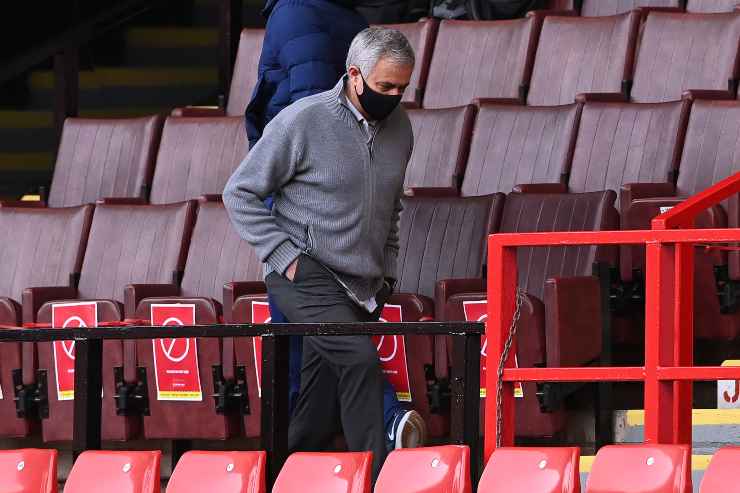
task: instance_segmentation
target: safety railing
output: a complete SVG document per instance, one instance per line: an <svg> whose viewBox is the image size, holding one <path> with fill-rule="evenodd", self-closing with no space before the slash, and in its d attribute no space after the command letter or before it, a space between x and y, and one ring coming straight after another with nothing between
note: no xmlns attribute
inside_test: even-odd
<svg viewBox="0 0 740 493"><path fill-rule="evenodd" d="M516 340L508 355L501 382L494 378L487 379L488 396L501 395L500 412L495 399L486 400L484 460L488 458L497 445L497 435L502 446L511 446L514 442L514 382L644 382L645 440L650 443L681 443L691 445L692 382L701 380L740 379L740 367L693 366L694 260L694 246L740 242L740 229L674 229L693 228L695 218L704 210L740 192L740 173L691 198L653 220L653 230L623 231L498 234L489 236L488 286L488 322L487 326L488 354L492 361L500 361L505 349L516 304L517 272L516 247L599 245L644 245L646 249L645 338L645 357L643 366L619 367L515 368L514 359Z"/></svg>

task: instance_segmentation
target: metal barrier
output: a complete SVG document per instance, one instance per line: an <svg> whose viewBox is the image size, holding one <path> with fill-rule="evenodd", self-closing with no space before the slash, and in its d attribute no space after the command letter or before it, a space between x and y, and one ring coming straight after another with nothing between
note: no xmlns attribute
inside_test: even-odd
<svg viewBox="0 0 740 493"><path fill-rule="evenodd" d="M288 387L288 336L360 335L449 335L454 339L451 387L451 439L453 443L466 444L472 449L471 477L477 482L479 467L479 435L480 340L484 324L472 322L417 322L413 323L341 323L313 324L252 324L173 326L164 327L144 326L50 329L0 329L0 342L47 342L63 340L74 340L76 344L73 438L73 449L78 453L85 450L101 448L103 340L208 337L250 337L261 336L263 340L262 361L261 434L262 448L268 452L268 480L271 485L288 455Z"/></svg>

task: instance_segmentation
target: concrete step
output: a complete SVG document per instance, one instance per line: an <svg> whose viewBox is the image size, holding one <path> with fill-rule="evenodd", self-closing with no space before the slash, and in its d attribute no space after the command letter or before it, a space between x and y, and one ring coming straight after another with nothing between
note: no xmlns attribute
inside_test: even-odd
<svg viewBox="0 0 740 493"><path fill-rule="evenodd" d="M218 30L209 28L157 27L141 27L129 29L126 33L126 64L130 66L155 66L216 67L218 63Z"/></svg>

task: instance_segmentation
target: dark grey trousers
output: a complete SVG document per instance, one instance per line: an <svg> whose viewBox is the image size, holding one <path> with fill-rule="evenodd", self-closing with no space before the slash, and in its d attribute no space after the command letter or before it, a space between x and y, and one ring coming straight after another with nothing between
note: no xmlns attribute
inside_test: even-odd
<svg viewBox="0 0 740 493"><path fill-rule="evenodd" d="M369 336L318 336L304 337L300 392L289 428L289 451L325 451L341 427L350 451L373 451L373 475L375 479L386 457L383 416L383 380L376 348ZM280 310L290 322L365 322L378 320L380 309L371 315L351 300L343 288L326 268L309 256L302 255L299 259L293 282L273 272L266 279L268 290ZM386 299L377 299L381 307Z"/></svg>

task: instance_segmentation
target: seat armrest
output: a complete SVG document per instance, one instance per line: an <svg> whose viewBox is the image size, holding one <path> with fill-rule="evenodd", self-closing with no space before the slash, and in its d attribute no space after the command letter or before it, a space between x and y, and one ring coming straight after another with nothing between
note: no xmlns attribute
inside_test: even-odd
<svg viewBox="0 0 740 493"><path fill-rule="evenodd" d="M658 13L685 13L685 9L678 7L645 6L643 7L638 7L637 9L639 12L641 17L641 21L644 22L649 14L653 12Z"/></svg>
<svg viewBox="0 0 740 493"><path fill-rule="evenodd" d="M520 106L525 104L521 99L517 98L475 98L472 103L473 104L478 107L485 105L515 105Z"/></svg>
<svg viewBox="0 0 740 493"><path fill-rule="evenodd" d="M574 9L538 9L527 12L526 17L535 17L558 16L572 16L576 17L580 14Z"/></svg>
<svg viewBox="0 0 740 493"><path fill-rule="evenodd" d="M17 208L43 208L47 206L45 202L38 200L29 201L21 200L2 200L0 203L0 207Z"/></svg>
<svg viewBox="0 0 740 493"><path fill-rule="evenodd" d="M562 183L537 183L533 184L518 184L513 187L512 192L517 193L548 194L568 193L568 189L567 185Z"/></svg>
<svg viewBox="0 0 740 493"><path fill-rule="evenodd" d="M46 287L33 287L24 289L22 293L23 319L23 323L35 323L39 309L46 303L55 300L63 300L76 299L78 293L77 288L68 286L48 286Z"/></svg>
<svg viewBox="0 0 740 493"><path fill-rule="evenodd" d="M544 297L546 324L546 367L579 366L596 360L601 355L603 326L601 304L600 282L596 276L583 276L581 277L557 278L548 279L545 284Z"/></svg>
<svg viewBox="0 0 740 493"><path fill-rule="evenodd" d="M728 90L715 90L693 89L682 92L682 99L692 101L700 99L705 100L734 100L735 98L733 94Z"/></svg>
<svg viewBox="0 0 740 493"><path fill-rule="evenodd" d="M177 117L221 117L225 116L225 111L223 108L216 106L187 106L173 109L170 116Z"/></svg>
<svg viewBox="0 0 740 493"><path fill-rule="evenodd" d="M234 303L239 297L247 295L266 294L267 290L265 283L261 281L243 281L239 282L229 282L224 284L223 291L223 312L226 323L231 323L231 319L233 310Z"/></svg>
<svg viewBox="0 0 740 493"><path fill-rule="evenodd" d="M126 318L135 318L137 309L139 304L144 298L167 297L180 296L180 287L174 284L130 284L124 287L124 312Z"/></svg>
<svg viewBox="0 0 740 493"><path fill-rule="evenodd" d="M486 280L482 278L460 278L456 279L446 279L437 281L435 288L435 320L446 320L443 312L448 299L455 294L485 292L486 290Z"/></svg>
<svg viewBox="0 0 740 493"><path fill-rule="evenodd" d="M608 103L613 102L613 103L628 102L628 98L624 93L598 92L588 92L577 94L574 101L578 103L599 102L604 102Z"/></svg>
<svg viewBox="0 0 740 493"><path fill-rule="evenodd" d="M397 305L401 305L405 314L404 321L408 322L417 321L429 321L434 320L435 311L434 302L432 299L426 296L413 293L393 293L385 304Z"/></svg>
<svg viewBox="0 0 740 493"><path fill-rule="evenodd" d="M412 187L405 190L404 192L406 196L417 197L455 197L459 195L458 189L451 187Z"/></svg>
<svg viewBox="0 0 740 493"><path fill-rule="evenodd" d="M97 200L97 205L147 205L148 203L147 199L142 197L108 197Z"/></svg>
<svg viewBox="0 0 740 493"><path fill-rule="evenodd" d="M675 185L665 182L663 183L630 183L626 184L621 187L619 203L620 205L620 213L623 214L629 209L632 203L636 200L653 197L670 197L675 195Z"/></svg>
<svg viewBox="0 0 740 493"><path fill-rule="evenodd" d="M222 195L220 194L205 194L200 196L198 199L201 202L216 202L220 203L224 200L222 200Z"/></svg>

